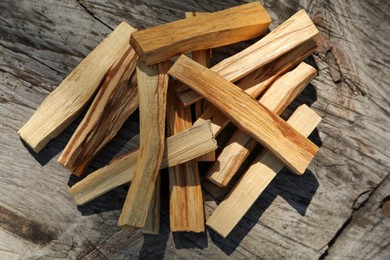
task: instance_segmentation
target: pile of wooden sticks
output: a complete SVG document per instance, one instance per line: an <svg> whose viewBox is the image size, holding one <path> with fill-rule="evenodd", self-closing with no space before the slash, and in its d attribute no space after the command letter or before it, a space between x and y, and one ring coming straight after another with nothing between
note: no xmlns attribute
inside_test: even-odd
<svg viewBox="0 0 390 260"><path fill-rule="evenodd" d="M306 105L299 106L287 121L278 117L301 92L318 71L301 61L314 52L317 46L314 38L319 32L308 16L302 9L278 27L244 50L210 67L211 49L259 37L266 32L271 22L269 15L260 3L251 3L213 13L187 13L185 19L139 31L123 22L84 59L42 103L30 119L18 132L21 138L37 153L74 121L92 99L90 107L59 158L59 162L77 176L82 176L91 161L117 133L131 114L139 107L140 119L140 148L116 159L106 166L90 174L69 189L79 206L125 183L131 183L118 223L120 227L142 228L147 233L159 233L159 203L160 169L169 167L170 202L170 226L172 231L204 232L205 221L198 161L210 162L210 167L204 178L224 188L259 142L264 148L231 191L207 220L206 225L224 237L228 235L284 165L297 174L302 175L319 148L306 138L316 127L322 119ZM238 127L221 153L216 156L217 143L215 138L230 122Z"/></svg>

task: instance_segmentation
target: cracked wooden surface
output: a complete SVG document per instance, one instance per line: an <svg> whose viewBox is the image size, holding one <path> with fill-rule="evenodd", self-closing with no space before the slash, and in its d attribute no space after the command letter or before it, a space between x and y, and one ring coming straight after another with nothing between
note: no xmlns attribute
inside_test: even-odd
<svg viewBox="0 0 390 260"><path fill-rule="evenodd" d="M388 32L390 28L390 5L384 1L272 1L263 1L273 20L271 30L302 8L308 12L322 34L322 45L319 53L307 59L311 64L317 66L319 74L290 108L295 108L302 103L309 104L324 119L310 139L322 147L303 176L296 176L285 169L278 175L226 240L209 230L202 234L169 233L167 174L162 177L162 223L160 236L144 235L139 231L124 231L117 228L117 220L126 195L127 186L120 187L84 206L77 207L66 190L77 180L55 161L80 121L73 124L60 136L54 140L37 156L28 150L15 133L32 114L39 104L86 55L123 20L138 28L144 28L182 18L186 11L215 11L240 4L246 1L175 1L71 0L42 2L31 0L12 1L6 0L0 3L0 250L0 258L13 259L61 258L118 259L156 257L241 258L255 257L276 259L281 258L306 259L329 258L386 259L390 254L388 235L390 231L389 218L384 216L381 204L389 194L390 139L389 132L389 68L390 60ZM133 115L118 135L93 162L89 171L102 166L117 155L133 149L138 145L138 115ZM202 180L207 218L235 181L226 190ZM247 46L249 42L214 50L213 64ZM219 136L219 145L224 144L235 129L231 125ZM255 156L251 156L239 172L244 171Z"/></svg>

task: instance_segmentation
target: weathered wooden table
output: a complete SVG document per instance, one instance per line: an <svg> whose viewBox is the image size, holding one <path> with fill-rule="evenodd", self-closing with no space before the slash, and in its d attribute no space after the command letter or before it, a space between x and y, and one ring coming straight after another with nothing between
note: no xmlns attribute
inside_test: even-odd
<svg viewBox="0 0 390 260"><path fill-rule="evenodd" d="M127 231L118 229L116 224L128 187L121 187L81 207L75 205L67 190L77 180L55 161L80 120L49 144L41 153L36 155L23 145L16 132L31 115L40 103L85 56L120 22L124 20L136 27L143 28L183 18L185 11L214 11L240 4L246 1L182 1L66 0L60 1L2 0L0 7L0 259L82 258L91 259L122 259L158 257L203 258L220 258L315 259L319 257L349 259L390 259L390 218L384 216L381 206L390 194L389 168L390 164L390 87L390 4L386 1L264 1L265 6L273 18L271 30L301 8L306 9L323 34L323 48L308 60L319 69L319 75L291 107L307 102L324 119L311 139L322 147L304 176L297 176L285 170L279 174L228 238L224 240L210 230L202 234L169 233L167 177L163 177L162 218L161 235L143 235L139 230ZM92 164L90 171L105 164L114 157L137 146L138 138L138 118L135 114L129 119L121 132ZM207 181L203 181L207 217L230 189L219 189ZM230 47L219 48L214 51L214 62L245 47L248 42ZM222 144L234 129L231 125L218 141Z"/></svg>

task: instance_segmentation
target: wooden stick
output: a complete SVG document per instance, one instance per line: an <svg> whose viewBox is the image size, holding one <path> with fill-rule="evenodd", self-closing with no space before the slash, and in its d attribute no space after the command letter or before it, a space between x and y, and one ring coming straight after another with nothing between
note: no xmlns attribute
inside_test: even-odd
<svg viewBox="0 0 390 260"><path fill-rule="evenodd" d="M316 45L315 41L309 40L297 48L285 54L269 64L253 72L244 78L237 82L237 85L247 93L254 98L256 98L278 77L296 65L302 60L314 52ZM195 125L201 124L210 119L214 135L216 136L227 126L230 121L226 116L215 107L211 105L194 124Z"/></svg>
<svg viewBox="0 0 390 260"><path fill-rule="evenodd" d="M57 136L68 126L73 122L96 92L101 83L104 79L107 72L117 58L123 54L122 50L129 46L129 36L136 30L126 23L122 22L117 28L90 53L62 82L41 104L36 111L23 127L17 132L22 140L37 153L41 151L46 145L51 140Z"/></svg>
<svg viewBox="0 0 390 260"><path fill-rule="evenodd" d="M206 49L222 46L254 38L259 36L265 32L271 22L269 15L260 3L250 3L210 14L206 16L198 16L184 19L139 31L131 36L130 43L133 47L140 58L148 65L160 62L179 54L191 51Z"/></svg>
<svg viewBox="0 0 390 260"><path fill-rule="evenodd" d="M202 193L197 162L195 159L182 164L175 166L169 168L170 203L170 227L173 232L178 231L204 232L204 214ZM192 125L191 112L190 108L185 108L171 89L168 94L167 123L167 134L172 135L177 134L191 127Z"/></svg>
<svg viewBox="0 0 390 260"><path fill-rule="evenodd" d="M244 174L236 185L222 202L218 206L209 218L206 224L212 229L220 235L225 238L233 229L254 203L260 195L280 170L283 168L284 164L265 149L256 158L248 170ZM316 114L315 112L305 105L302 105L295 111L288 121L289 124L302 134L307 136L314 130L321 120L321 117Z"/></svg>
<svg viewBox="0 0 390 260"><path fill-rule="evenodd" d="M168 85L168 77L166 73L168 66L167 62L160 63L156 65L148 66L140 61L137 64L137 77L139 97L140 119L140 152L137 159L137 164L136 173L128 193L119 219L118 226L122 228L137 227L139 228L144 226L154 190L164 151L165 124L166 110L166 97Z"/></svg>
<svg viewBox="0 0 390 260"><path fill-rule="evenodd" d="M123 55L114 64L110 69L100 89L82 121L74 133L58 160L58 161L77 176L81 176L91 161L117 133L127 119L138 107L138 100L136 74L134 73L137 57L129 44Z"/></svg>
<svg viewBox="0 0 390 260"><path fill-rule="evenodd" d="M130 182L133 178L135 172L139 150L137 149L119 158L115 159L112 163L92 173L71 187L69 191L76 201L77 205L82 205L115 188L126 183ZM198 126L194 126L187 130L176 135L170 137L166 139L165 149L161 164L161 169L183 163L196 158L201 155L217 148L217 144L211 132L210 122Z"/></svg>
<svg viewBox="0 0 390 260"><path fill-rule="evenodd" d="M154 190L152 198L152 202L148 212L146 220L145 225L142 229L143 234L159 234L160 226L160 219L161 197L161 178L159 173L157 178L155 190Z"/></svg>
<svg viewBox="0 0 390 260"><path fill-rule="evenodd" d="M269 109L277 114L281 114L284 110L301 92L306 86L315 76L317 72L315 68L303 62L298 67L276 80L260 99L259 102ZM218 157L216 162L209 170L207 174L207 179L219 186L225 187L240 167L247 157L257 145L257 142L248 135L237 129L230 139L228 143L224 148Z"/></svg>
<svg viewBox="0 0 390 260"><path fill-rule="evenodd" d="M186 84L207 99L220 110L238 127L246 132L272 152L280 159L293 171L299 174L303 173L318 149L312 142L297 132L278 116L270 111L247 94L243 90L226 80L218 74L200 65L182 54L168 72L169 75L174 77Z"/></svg>
<svg viewBox="0 0 390 260"><path fill-rule="evenodd" d="M216 72L229 81L234 82L242 78L256 69L266 64L303 43L318 34L318 30L304 10L301 10L294 15L278 27L265 36L259 41L240 52L222 61L213 67L212 70Z"/></svg>

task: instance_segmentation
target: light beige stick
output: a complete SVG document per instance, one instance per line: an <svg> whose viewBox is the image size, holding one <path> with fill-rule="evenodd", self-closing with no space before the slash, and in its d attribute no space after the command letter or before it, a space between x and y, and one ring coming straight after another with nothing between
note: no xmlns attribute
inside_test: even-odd
<svg viewBox="0 0 390 260"><path fill-rule="evenodd" d="M176 78L192 88L208 100L228 117L237 126L259 142L285 163L287 167L298 174L302 174L319 148L309 140L301 135L278 116L270 111L247 94L243 90L226 80L218 74L200 65L184 55L181 56L170 69L167 74Z"/></svg>
<svg viewBox="0 0 390 260"><path fill-rule="evenodd" d="M77 176L81 176L91 161L117 133L127 119L138 107L138 100L136 74L134 73L137 57L129 44L123 54L113 65L110 69L101 87L86 114L71 138L58 160L58 161Z"/></svg>
<svg viewBox="0 0 390 260"><path fill-rule="evenodd" d="M77 116L81 113L83 108L87 105L89 100L93 97L108 71L118 57L122 55L122 51L129 45L129 41L130 35L136 30L126 23L122 22L118 27L91 52L62 82L41 104L36 111L23 127L17 132L22 140L37 153L41 151L46 145L51 140L60 134L66 127L70 125Z"/></svg>
<svg viewBox="0 0 390 260"><path fill-rule="evenodd" d="M130 182L133 178L135 172L139 150L137 149L121 157L116 159L111 163L104 167L92 173L71 187L69 191L78 205L82 205L115 188L126 183ZM195 126L179 134L170 137L166 139L165 149L161 164L161 168L171 167L188 161L217 148L217 144L211 132L209 122L198 126Z"/></svg>
<svg viewBox="0 0 390 260"><path fill-rule="evenodd" d="M169 168L170 206L170 227L171 231L204 232L204 214L202 193L197 162L196 159L188 162L175 166ZM192 125L191 112L190 108L185 108L176 96L172 89L168 93L167 122L167 136L177 134L191 127Z"/></svg>
<svg viewBox="0 0 390 260"><path fill-rule="evenodd" d="M143 234L159 234L160 226L160 219L161 197L161 178L159 173L156 183L156 185L152 198L152 202L148 212L146 220L145 225L142 229Z"/></svg>
<svg viewBox="0 0 390 260"><path fill-rule="evenodd" d="M266 31L271 21L270 17L261 4L257 3L251 3L231 8L204 16L198 16L184 19L139 31L131 36L130 43L140 58L147 64L152 64L164 61L173 56L190 51L206 49L222 46L258 37Z"/></svg>
<svg viewBox="0 0 390 260"><path fill-rule="evenodd" d="M117 225L122 228L128 228L135 227L139 228L144 226L154 190L164 151L165 124L166 110L166 97L168 85L168 76L166 73L168 66L167 62L160 63L156 65L148 66L140 61L137 64L137 77L139 98L140 118L140 152L137 159L137 164L136 173L130 187Z"/></svg>
<svg viewBox="0 0 390 260"><path fill-rule="evenodd" d="M254 98L258 96L278 77L289 70L315 51L316 45L315 41L309 40L297 48L280 57L276 60L268 65L261 68L253 72L238 82L237 85ZM227 126L230 121L226 116L215 107L211 105L193 125L203 124L205 120L211 120L213 132L216 136Z"/></svg>
<svg viewBox="0 0 390 260"><path fill-rule="evenodd" d="M283 162L282 162L272 155L272 153L264 149L256 158L250 167L223 201L218 206L209 218L206 224L225 239L258 198L264 190L276 175L284 166ZM305 105L302 105L295 111L288 121L289 124L305 136L307 136L314 130L321 120L321 117L316 114L315 112Z"/></svg>
<svg viewBox="0 0 390 260"><path fill-rule="evenodd" d="M256 69L270 62L285 53L289 51L318 34L318 31L310 18L303 9L301 10L257 42L240 52L224 60L212 67L213 71L218 73L227 80L233 82L237 81Z"/></svg>
<svg viewBox="0 0 390 260"><path fill-rule="evenodd" d="M293 70L277 79L264 94L260 99L259 102L269 109L277 114L281 114L284 110L301 92L306 86L315 76L317 72L315 68L303 62ZM253 139L248 135L240 130L236 130L218 157L216 163L208 170L207 179L219 186L225 187L240 167L247 157L257 145L257 141Z"/></svg>

